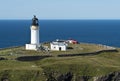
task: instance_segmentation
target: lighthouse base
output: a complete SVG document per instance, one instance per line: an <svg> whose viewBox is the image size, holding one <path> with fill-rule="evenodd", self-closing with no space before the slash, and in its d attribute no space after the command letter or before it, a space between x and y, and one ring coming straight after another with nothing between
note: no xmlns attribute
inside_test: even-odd
<svg viewBox="0 0 120 81"><path fill-rule="evenodd" d="M39 49L39 45L33 44L26 44L26 48L25 46L26 50L38 50Z"/></svg>

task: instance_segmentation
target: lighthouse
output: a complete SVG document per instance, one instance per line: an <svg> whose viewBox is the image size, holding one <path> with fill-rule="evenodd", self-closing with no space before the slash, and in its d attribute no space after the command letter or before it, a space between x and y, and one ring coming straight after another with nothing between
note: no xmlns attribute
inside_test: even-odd
<svg viewBox="0 0 120 81"><path fill-rule="evenodd" d="M32 23L30 27L31 33L31 40L30 44L26 44L26 50L38 50L40 45L39 42L39 23L38 19L34 14L34 18L32 19Z"/></svg>
<svg viewBox="0 0 120 81"><path fill-rule="evenodd" d="M32 20L32 24L30 30L31 28L31 44L34 44L39 45L39 27L38 20L35 15L34 18Z"/></svg>

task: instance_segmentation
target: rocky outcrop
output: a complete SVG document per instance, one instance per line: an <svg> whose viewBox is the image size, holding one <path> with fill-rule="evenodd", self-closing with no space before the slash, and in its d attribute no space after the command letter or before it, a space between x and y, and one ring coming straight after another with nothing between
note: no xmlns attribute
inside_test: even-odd
<svg viewBox="0 0 120 81"><path fill-rule="evenodd" d="M120 81L120 72L114 72L104 76L92 77L94 76L75 76L75 79L72 73L68 72L69 73L59 75L58 77L52 76L52 74L51 74L48 76L46 77L48 78L47 81Z"/></svg>
<svg viewBox="0 0 120 81"><path fill-rule="evenodd" d="M75 81L120 81L120 72L114 72L107 75L103 76L91 77L93 76L81 76L77 77Z"/></svg>
<svg viewBox="0 0 120 81"><path fill-rule="evenodd" d="M113 72L115 73L111 73L107 75L99 77L93 77L93 81L120 81L120 72Z"/></svg>
<svg viewBox="0 0 120 81"><path fill-rule="evenodd" d="M68 73L60 75L61 76L57 77L57 81L71 81L73 77L73 74L69 72Z"/></svg>
<svg viewBox="0 0 120 81"><path fill-rule="evenodd" d="M89 81L90 78L91 80L91 77L89 76L78 76L80 77L76 77L75 80L76 81Z"/></svg>
<svg viewBox="0 0 120 81"><path fill-rule="evenodd" d="M101 76L82 76L76 75L70 72L63 74L53 72L51 73L46 73L48 74L44 73L42 73L46 76L44 76L45 78L46 79L42 81L120 81L120 72L114 72L107 75ZM20 79L19 81L39 81L40 78L37 78L42 76L42 74L38 72L37 73L36 71L34 76L34 74L32 75L27 74L27 75L23 73L21 77L21 75L19 75L19 78L17 77L13 77L16 78ZM15 81L17 80L13 80L13 78L9 72L10 71L5 71L4 74L3 73L1 77L0 75L0 81Z"/></svg>
<svg viewBox="0 0 120 81"><path fill-rule="evenodd" d="M1 81L9 81L9 79L7 78L1 78Z"/></svg>
<svg viewBox="0 0 120 81"><path fill-rule="evenodd" d="M72 81L73 75L73 74L69 72L65 74L62 74L56 77L52 75L54 74L49 73L51 74L47 74L47 81Z"/></svg>

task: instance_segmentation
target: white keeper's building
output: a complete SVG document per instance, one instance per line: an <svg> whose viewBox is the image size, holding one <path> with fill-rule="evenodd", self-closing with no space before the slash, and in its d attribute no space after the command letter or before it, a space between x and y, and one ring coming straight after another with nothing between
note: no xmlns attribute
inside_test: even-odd
<svg viewBox="0 0 120 81"><path fill-rule="evenodd" d="M67 49L67 45L68 47L67 43L66 43L63 41L57 40L52 42L51 41L50 46L52 51L66 51Z"/></svg>

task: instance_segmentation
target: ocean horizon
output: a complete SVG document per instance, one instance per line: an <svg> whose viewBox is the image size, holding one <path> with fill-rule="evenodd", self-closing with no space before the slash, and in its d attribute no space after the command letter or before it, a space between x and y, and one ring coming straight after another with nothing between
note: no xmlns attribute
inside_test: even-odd
<svg viewBox="0 0 120 81"><path fill-rule="evenodd" d="M89 43L102 44L111 46L120 47L120 31L119 33L120 27L120 20L39 20L40 30L40 43L53 41L57 39L62 39L66 40L70 39L74 39L80 42ZM31 20L0 20L0 48L5 48L15 46L22 46L28 43L30 43L30 32Z"/></svg>

